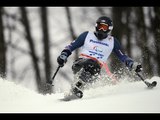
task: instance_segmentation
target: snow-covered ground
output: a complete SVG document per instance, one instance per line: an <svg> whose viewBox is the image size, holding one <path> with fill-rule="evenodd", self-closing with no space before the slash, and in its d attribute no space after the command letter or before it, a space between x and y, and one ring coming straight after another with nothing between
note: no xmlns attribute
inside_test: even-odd
<svg viewBox="0 0 160 120"><path fill-rule="evenodd" d="M150 79L146 80L150 82L155 81L157 81L157 85L155 88L151 89L147 89L146 85L141 81L133 82L123 82L118 85L110 86L97 87L93 89L93 88L84 91L84 95L83 99L75 100L66 102L61 100L63 97L63 93L58 93L49 95L49 94L45 95L37 94L36 92L7 80L4 80L0 78L0 113L160 113L160 83L159 85L160 77L155 76L149 80Z"/></svg>

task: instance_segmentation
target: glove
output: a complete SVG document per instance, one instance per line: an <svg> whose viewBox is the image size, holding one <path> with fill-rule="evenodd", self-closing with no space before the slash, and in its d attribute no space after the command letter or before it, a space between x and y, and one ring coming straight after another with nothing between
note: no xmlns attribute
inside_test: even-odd
<svg viewBox="0 0 160 120"><path fill-rule="evenodd" d="M128 70L135 70L135 72L141 72L142 70L142 65L140 63L136 62L135 63L132 59L128 58L125 62L127 67L130 69Z"/></svg>
<svg viewBox="0 0 160 120"><path fill-rule="evenodd" d="M142 70L142 65L140 63L136 62L134 62L132 66L132 69L136 71L134 72L141 72Z"/></svg>
<svg viewBox="0 0 160 120"><path fill-rule="evenodd" d="M66 49L62 51L60 56L58 56L57 61L60 67L63 67L64 65L67 61L68 56L71 55L71 51L70 50L66 50Z"/></svg>
<svg viewBox="0 0 160 120"><path fill-rule="evenodd" d="M62 52L60 56L58 56L57 60L58 64L62 67L65 65L63 64L67 62L68 54L66 52Z"/></svg>

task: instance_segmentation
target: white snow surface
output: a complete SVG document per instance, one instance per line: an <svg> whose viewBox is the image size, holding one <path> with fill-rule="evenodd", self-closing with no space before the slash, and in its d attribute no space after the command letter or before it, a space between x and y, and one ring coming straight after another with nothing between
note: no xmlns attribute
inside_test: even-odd
<svg viewBox="0 0 160 120"><path fill-rule="evenodd" d="M91 88L84 91L84 97L81 99L69 101L64 101L60 100L64 97L64 93L56 93L44 95L38 93L13 82L0 78L0 113L160 113L160 87L159 80L160 82L160 77L155 76L150 79L147 79L148 82L157 81L157 85L155 88L151 89L147 89L146 85L142 81L130 82L122 82L117 85L104 86L100 86L95 88Z"/></svg>

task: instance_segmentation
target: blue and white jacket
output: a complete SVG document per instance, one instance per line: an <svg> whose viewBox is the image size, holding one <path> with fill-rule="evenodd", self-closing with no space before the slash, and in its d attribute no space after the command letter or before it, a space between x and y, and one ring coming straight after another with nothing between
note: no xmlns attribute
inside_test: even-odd
<svg viewBox="0 0 160 120"><path fill-rule="evenodd" d="M94 32L87 31L80 34L78 38L72 42L71 43L71 44L66 46L65 49L65 50L69 50L72 53L75 49L80 48L80 57L91 57L96 59L101 63L102 63L106 62L108 58L112 52L116 54L116 55L120 60L121 61L126 64L127 67L131 67L131 64L133 64L133 60L122 52L121 46L118 40L114 37L110 35L106 36L108 37L104 39L100 41L101 40L98 40L94 33Z"/></svg>

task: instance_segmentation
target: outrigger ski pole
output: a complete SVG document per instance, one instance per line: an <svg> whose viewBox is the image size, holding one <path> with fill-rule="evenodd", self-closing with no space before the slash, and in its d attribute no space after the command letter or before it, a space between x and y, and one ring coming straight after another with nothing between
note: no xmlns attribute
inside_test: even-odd
<svg viewBox="0 0 160 120"><path fill-rule="evenodd" d="M146 84L148 88L152 88L156 86L158 84L156 83L158 82L154 81L151 83L147 81L145 81L145 79L137 72L136 71L136 75Z"/></svg>
<svg viewBox="0 0 160 120"><path fill-rule="evenodd" d="M55 85L52 84L55 77L61 66L58 66L56 70L56 71L51 79L48 83L52 85L53 86Z"/></svg>

